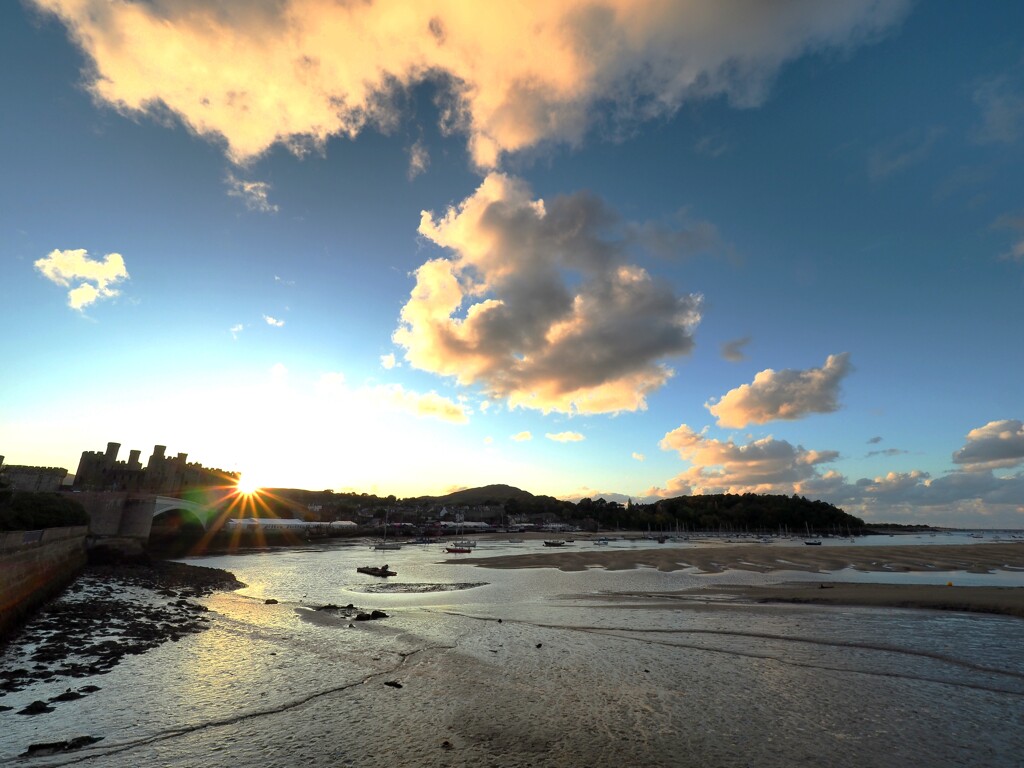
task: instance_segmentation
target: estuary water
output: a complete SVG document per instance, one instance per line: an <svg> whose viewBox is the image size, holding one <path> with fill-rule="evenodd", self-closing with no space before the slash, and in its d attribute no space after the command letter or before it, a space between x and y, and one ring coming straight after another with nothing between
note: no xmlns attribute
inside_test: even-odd
<svg viewBox="0 0 1024 768"><path fill-rule="evenodd" d="M385 552L338 544L191 559L186 562L231 570L247 587L200 600L210 609L211 629L128 659L93 681L102 689L40 717L0 714L0 761L16 765L179 766L388 766L885 766L1024 766L1024 622L1017 618L906 610L748 604L715 592L716 585L821 579L820 574L727 572L713 576L649 569L563 573L552 568L501 570L462 564L435 545ZM78 751L43 757L17 757L27 744L84 736L103 739ZM539 551L540 541L480 545L474 557ZM67 685L36 683L7 704L50 698ZM385 581L356 573L355 567L387 562L399 575ZM387 619L355 621L354 609L385 611ZM695 587L697 596L682 600L672 592ZM649 547L647 542L613 542L610 546Z"/></svg>

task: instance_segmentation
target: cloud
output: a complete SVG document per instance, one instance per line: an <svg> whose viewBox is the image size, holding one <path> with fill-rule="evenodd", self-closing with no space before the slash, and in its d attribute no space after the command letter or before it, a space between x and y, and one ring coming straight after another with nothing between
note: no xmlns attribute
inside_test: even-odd
<svg viewBox="0 0 1024 768"><path fill-rule="evenodd" d="M1024 521L1024 472L997 477L991 469L1024 465L1024 426L1017 420L991 422L968 433L966 445L952 457L965 468L934 477L925 471L891 472L850 482L841 472L823 468L840 458L836 451L813 451L768 437L741 444L709 438L704 432L698 433L685 424L665 435L659 447L676 451L691 466L667 482L665 488L649 488L645 494L659 496L723 493L763 493L796 494L833 503L856 515L875 520L915 520L937 524L964 524L964 520L976 520L978 525L1017 527Z"/></svg>
<svg viewBox="0 0 1024 768"><path fill-rule="evenodd" d="M722 343L721 346L721 355L723 359L732 362L741 362L746 358L743 348L751 341L751 337L747 336L742 338Z"/></svg>
<svg viewBox="0 0 1024 768"><path fill-rule="evenodd" d="M117 253L106 254L102 260L91 259L85 249L76 249L64 250L55 249L46 256L35 261L34 266L42 275L59 286L72 288L68 293L68 304L72 309L81 310L99 300L118 296L120 292L115 286L122 281L129 278L123 257Z"/></svg>
<svg viewBox="0 0 1024 768"><path fill-rule="evenodd" d="M994 222L993 227L1001 229L1008 229L1016 232L1016 240L1012 244L1009 250L1000 255L1001 259L1024 263L1024 214L1006 215L1001 216Z"/></svg>
<svg viewBox="0 0 1024 768"><path fill-rule="evenodd" d="M839 457L836 451L809 451L800 446L794 446L787 441L766 437L744 445L736 443L732 440L720 441L695 432L684 424L665 435L658 445L664 450L675 450L691 467L668 482L667 488L658 495L681 494L746 493L789 493L795 483L813 478L817 473L816 466L834 461ZM651 489L649 495L661 489Z"/></svg>
<svg viewBox="0 0 1024 768"><path fill-rule="evenodd" d="M974 132L975 140L983 144L999 143L1008 145L1016 142L1024 132L1024 85L1020 67L1016 70L983 81L976 86L973 95L973 99L981 114L982 122Z"/></svg>
<svg viewBox="0 0 1024 768"><path fill-rule="evenodd" d="M883 438L880 436L874 436L867 441L868 444L878 444L882 442Z"/></svg>
<svg viewBox="0 0 1024 768"><path fill-rule="evenodd" d="M428 81L437 91L442 130L466 134L471 158L481 169L497 167L502 156L548 142L578 145L595 123L613 136L626 134L639 121L671 115L686 101L724 97L741 108L761 104L782 65L809 52L850 47L874 41L900 21L910 5L909 0L849 0L839 3L729 1L710 4L625 0L596 5L586 0L539 1L500 7L458 0L333 3L320 0L279 0L275 2L108 2L104 0L33 0L36 6L57 15L90 60L88 86L95 98L125 113L172 114L197 134L223 143L231 159L244 163L280 143L299 153L323 147L331 136L355 137L369 125L391 130L402 117L404 91Z"/></svg>
<svg viewBox="0 0 1024 768"><path fill-rule="evenodd" d="M774 420L796 420L812 413L828 413L838 410L839 387L842 380L852 369L848 361L848 353L829 356L822 368L803 370L788 369L777 372L768 368L756 374L753 383L743 385L730 391L715 403L708 402L704 405L716 418L719 426L730 428L742 428L749 424L761 424Z"/></svg>
<svg viewBox="0 0 1024 768"><path fill-rule="evenodd" d="M534 438L530 431L523 431L516 434L511 437L512 440L517 442L530 441Z"/></svg>
<svg viewBox="0 0 1024 768"><path fill-rule="evenodd" d="M418 417L428 417L452 423L464 424L469 422L468 412L464 406L434 392L420 393L404 389L400 384L378 386L370 391L374 398L396 410L400 410Z"/></svg>
<svg viewBox="0 0 1024 768"><path fill-rule="evenodd" d="M721 136L707 135L699 139L694 145L694 152L698 154L713 158L717 158L729 150L729 145Z"/></svg>
<svg viewBox="0 0 1024 768"><path fill-rule="evenodd" d="M409 151L409 165L408 176L410 181L423 173L429 168L430 158L429 152L425 144L422 140L417 140L411 147Z"/></svg>
<svg viewBox="0 0 1024 768"><path fill-rule="evenodd" d="M399 365L396 361L395 355L393 353L389 353L380 356L380 363L383 368L389 371Z"/></svg>
<svg viewBox="0 0 1024 768"><path fill-rule="evenodd" d="M894 448L870 451L866 454L866 457L885 456L890 457L909 453L906 450Z"/></svg>
<svg viewBox="0 0 1024 768"><path fill-rule="evenodd" d="M986 470L1013 467L1024 464L1024 424L1019 420L1008 420L992 421L982 427L971 430L967 435L965 445L953 454L954 463L962 465L969 470Z"/></svg>
<svg viewBox="0 0 1024 768"><path fill-rule="evenodd" d="M662 386L673 373L662 360L692 351L692 330L700 320L700 296L676 296L669 285L626 261L624 239L615 237L618 218L599 200L585 193L557 198L548 203L532 199L525 181L492 173L470 197L438 218L424 211L419 228L421 235L454 253L452 257L429 260L415 272L416 282L392 339L405 349L405 359L416 368L455 378L463 385L481 384L489 398L506 400L509 406L561 412L604 413L645 409L647 395Z"/></svg>
<svg viewBox="0 0 1024 768"><path fill-rule="evenodd" d="M244 324L239 323L232 326L229 330L233 338L233 339L237 339L238 335L243 331L245 327Z"/></svg>
<svg viewBox="0 0 1024 768"><path fill-rule="evenodd" d="M637 452L632 452L631 457L635 460L641 462L645 461L645 455Z"/></svg>
<svg viewBox="0 0 1024 768"><path fill-rule="evenodd" d="M579 442L585 440L585 437L580 433L568 431L557 433L546 433L545 437L553 441L562 443L575 442Z"/></svg>
<svg viewBox="0 0 1024 768"><path fill-rule="evenodd" d="M278 319L268 315L263 315L262 317L267 324L274 327L282 327L285 325L285 321L282 319Z"/></svg>
<svg viewBox="0 0 1024 768"><path fill-rule="evenodd" d="M242 199L244 203L249 210L265 213L276 213L279 209L277 205L269 202L268 194L271 188L267 182L249 181L237 178L234 174L229 172L225 180L228 187L228 195Z"/></svg>
<svg viewBox="0 0 1024 768"><path fill-rule="evenodd" d="M867 160L869 177L874 180L879 180L923 162L930 154L946 130L938 127L931 127L924 131L912 131L870 151Z"/></svg>

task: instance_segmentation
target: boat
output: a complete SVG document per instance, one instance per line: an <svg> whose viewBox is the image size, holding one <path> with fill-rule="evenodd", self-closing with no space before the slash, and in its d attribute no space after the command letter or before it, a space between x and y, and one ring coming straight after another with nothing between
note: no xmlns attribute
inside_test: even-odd
<svg viewBox="0 0 1024 768"><path fill-rule="evenodd" d="M373 550L401 550L401 544L396 542L387 542L387 513L385 513L384 522L384 532L383 539L373 545Z"/></svg>
<svg viewBox="0 0 1024 768"><path fill-rule="evenodd" d="M451 553L456 554L460 553L464 554L468 553L472 553L472 549L469 547L452 546L448 546L444 548L446 553Z"/></svg>
<svg viewBox="0 0 1024 768"><path fill-rule="evenodd" d="M450 542L450 546L462 548L471 549L476 546L477 542L471 540L463 539L458 539Z"/></svg>
<svg viewBox="0 0 1024 768"><path fill-rule="evenodd" d="M564 546L566 542L562 540L544 540L543 545L547 547L559 547Z"/></svg>
<svg viewBox="0 0 1024 768"><path fill-rule="evenodd" d="M594 545L608 545L610 540L606 537L601 537L594 540Z"/></svg>
<svg viewBox="0 0 1024 768"><path fill-rule="evenodd" d="M396 576L397 572L389 570L387 565L379 567L370 566L366 567L357 567L357 572L372 576L385 577Z"/></svg>
<svg viewBox="0 0 1024 768"><path fill-rule="evenodd" d="M814 539L810 538L809 526L806 520L805 522L805 529L807 533L808 538L804 540L804 545L815 546L820 546L822 543L820 539Z"/></svg>
<svg viewBox="0 0 1024 768"><path fill-rule="evenodd" d="M513 544L521 544L525 541L521 538L509 538L506 543Z"/></svg>

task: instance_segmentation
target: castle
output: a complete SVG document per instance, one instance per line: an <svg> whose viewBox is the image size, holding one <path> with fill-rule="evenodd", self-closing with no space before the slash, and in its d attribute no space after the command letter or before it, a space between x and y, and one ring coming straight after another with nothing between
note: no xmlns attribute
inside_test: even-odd
<svg viewBox="0 0 1024 768"><path fill-rule="evenodd" d="M121 447L119 443L109 442L106 451L83 451L72 488L76 490L121 491L175 495L196 489L236 484L240 473L207 468L198 463L187 463L187 453L179 453L174 457L166 456L166 446L156 445L145 469L140 462L141 451L135 449L131 450L127 461L118 461L117 456Z"/></svg>
<svg viewBox="0 0 1024 768"><path fill-rule="evenodd" d="M67 469L52 467L38 467L4 464L4 456L0 456L0 481L15 490L42 492L54 492L59 491L67 474Z"/></svg>

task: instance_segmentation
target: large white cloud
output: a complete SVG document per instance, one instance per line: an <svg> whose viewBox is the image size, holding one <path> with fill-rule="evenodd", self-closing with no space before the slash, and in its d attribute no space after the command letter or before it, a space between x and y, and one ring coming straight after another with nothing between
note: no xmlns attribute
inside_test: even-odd
<svg viewBox="0 0 1024 768"><path fill-rule="evenodd" d="M60 286L70 288L68 295L68 305L74 309L81 310L99 300L119 296L119 291L115 286L129 277L123 257L117 253L106 254L102 260L91 259L85 249L74 249L64 250L54 249L47 256L34 261L35 268L48 279Z"/></svg>
<svg viewBox="0 0 1024 768"><path fill-rule="evenodd" d="M756 374L752 384L745 384L730 391L715 403L707 403L706 407L716 417L719 426L730 428L742 428L750 424L761 424L774 420L796 420L812 413L827 413L839 410L838 398L840 382L851 370L847 352L837 355L830 355L822 368L777 371L766 369Z"/></svg>
<svg viewBox="0 0 1024 768"><path fill-rule="evenodd" d="M443 129L465 132L474 162L485 169L498 165L501 155L551 141L578 143L598 118L610 133L625 130L638 121L674 112L685 100L723 95L741 107L760 103L782 64L810 51L847 48L876 38L901 20L910 0L846 0L840 3L744 0L662 2L658 0L548 0L495 4L458 0L362 2L327 0L160 0L112 3L107 0L33 0L37 6L58 15L92 62L88 85L97 98L125 112L173 113L197 133L224 141L231 158L245 162L279 141L297 149L323 144L330 135L357 135L367 124L393 126L401 110L398 92L423 81L435 82L442 91Z"/></svg>
<svg viewBox="0 0 1024 768"><path fill-rule="evenodd" d="M412 366L458 379L464 385L481 384L490 396L505 399L511 407L522 406L546 411L601 413L644 409L647 394L664 384L673 373L662 361L669 356L685 354L693 348L692 330L699 319L699 296L679 296L640 267L626 263L626 241L614 237L618 219L598 200L582 193L545 202L533 199L524 181L491 173L474 194L440 218L424 212L419 232L455 254L450 259L440 258L425 262L416 272L416 285L401 313L401 324L392 336Z"/></svg>

